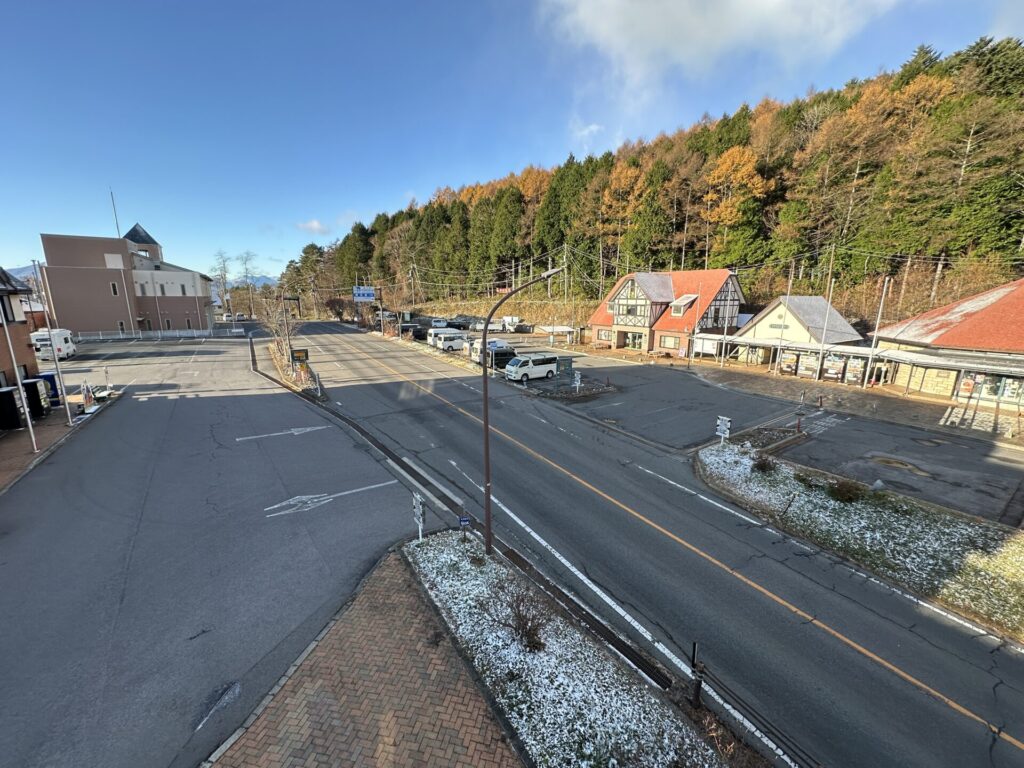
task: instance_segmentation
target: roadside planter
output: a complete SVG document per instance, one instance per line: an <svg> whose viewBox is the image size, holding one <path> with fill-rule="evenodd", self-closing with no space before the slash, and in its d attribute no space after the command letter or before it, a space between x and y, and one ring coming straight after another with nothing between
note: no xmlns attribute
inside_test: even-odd
<svg viewBox="0 0 1024 768"><path fill-rule="evenodd" d="M581 631L549 608L548 598L497 558L485 559L482 545L474 535L464 542L458 532L445 532L405 546L404 550L438 608L534 762L540 766L676 766L690 768L722 765L713 749L701 740L692 725L673 707ZM527 624L531 632L520 631Z"/></svg>
<svg viewBox="0 0 1024 768"><path fill-rule="evenodd" d="M708 484L785 529L856 562L886 578L1018 640L1024 640L1024 533L888 493L875 493L852 481L828 480L811 470L799 469L781 461L759 457L751 447L728 445L705 448L697 456L698 467Z"/></svg>

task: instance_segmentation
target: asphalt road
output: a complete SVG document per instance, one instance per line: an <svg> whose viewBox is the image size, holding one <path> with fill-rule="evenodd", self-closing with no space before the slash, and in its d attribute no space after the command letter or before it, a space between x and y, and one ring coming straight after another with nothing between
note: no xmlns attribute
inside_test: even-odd
<svg viewBox="0 0 1024 768"><path fill-rule="evenodd" d="M552 403L529 397L496 381L491 393L496 530L618 629L650 650L637 625L676 657L685 658L693 641L700 641L704 661L759 710L827 766L1024 765L1024 656L1016 649L925 608L823 554L738 514L738 510L700 489L684 456L625 438ZM479 515L482 477L479 378L422 353L332 324L310 324L302 332L333 400L399 453L416 461ZM1008 738L994 736L984 723L1006 730ZM654 653L671 665L664 651Z"/></svg>
<svg viewBox="0 0 1024 768"><path fill-rule="evenodd" d="M804 419L804 427L811 435L811 439L791 446L781 453L784 457L871 484L880 479L889 489L1017 527L1024 515L1024 494L1020 491L1024 478L1024 452L995 446L988 442L929 431L915 427L839 414L816 412Z"/></svg>
<svg viewBox="0 0 1024 768"><path fill-rule="evenodd" d="M323 413L249 370L248 345L242 339L181 342L89 344L64 367L69 380L128 386L122 400L103 412L0 499L0 765L20 768L68 766L195 766L239 725L346 599L390 544L413 533L410 494L349 431L324 418ZM296 496L332 495L363 488L368 490L301 505L276 506ZM272 435L295 428L313 428L306 433Z"/></svg>

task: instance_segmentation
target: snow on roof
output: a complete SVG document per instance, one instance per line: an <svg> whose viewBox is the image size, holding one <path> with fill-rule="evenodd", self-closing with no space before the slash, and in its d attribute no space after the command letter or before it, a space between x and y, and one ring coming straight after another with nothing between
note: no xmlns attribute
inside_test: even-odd
<svg viewBox="0 0 1024 768"><path fill-rule="evenodd" d="M1024 353L1024 292L1024 278L923 313L895 324L879 329L875 333L880 339L917 345L957 349Z"/></svg>
<svg viewBox="0 0 1024 768"><path fill-rule="evenodd" d="M637 272L634 277L637 286L652 303L670 303L673 299L671 274L666 272Z"/></svg>

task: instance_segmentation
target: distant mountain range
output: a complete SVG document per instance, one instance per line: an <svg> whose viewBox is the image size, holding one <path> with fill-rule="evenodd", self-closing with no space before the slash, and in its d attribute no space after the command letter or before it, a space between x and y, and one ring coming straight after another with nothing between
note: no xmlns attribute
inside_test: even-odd
<svg viewBox="0 0 1024 768"><path fill-rule="evenodd" d="M30 265L18 267L7 268L6 271L16 278L22 279L34 275L34 267ZM277 278L272 277L265 275L257 275L250 278L254 287L259 288L265 285L273 286L277 285ZM237 278L229 281L229 287L233 288L243 284L243 278Z"/></svg>
<svg viewBox="0 0 1024 768"><path fill-rule="evenodd" d="M24 279L33 275L34 273L34 267L30 265L21 267L9 268L6 271L16 278Z"/></svg>

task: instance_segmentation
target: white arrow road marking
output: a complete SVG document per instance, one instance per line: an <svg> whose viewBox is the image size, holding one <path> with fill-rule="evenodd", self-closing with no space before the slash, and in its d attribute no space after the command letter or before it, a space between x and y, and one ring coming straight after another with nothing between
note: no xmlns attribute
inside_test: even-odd
<svg viewBox="0 0 1024 768"><path fill-rule="evenodd" d="M271 433L253 436L249 436L236 438L236 442L259 439L267 437L289 435L299 435L327 428L327 424L321 426L294 428L280 432Z"/></svg>
<svg viewBox="0 0 1024 768"><path fill-rule="evenodd" d="M396 484L397 479L385 482L333 494L300 495L264 509L265 513L277 509L283 510L266 515L267 518L315 509L340 497Z"/></svg>

